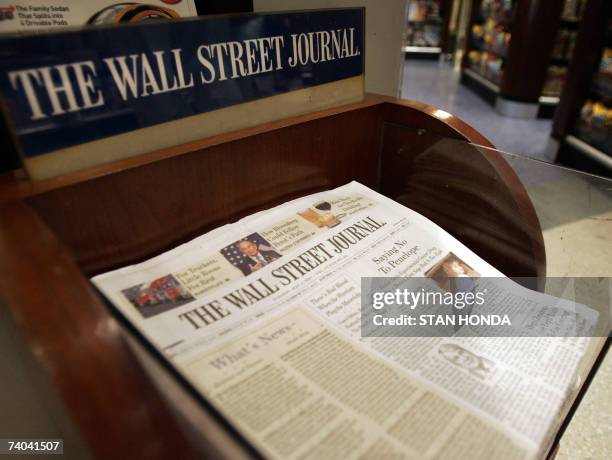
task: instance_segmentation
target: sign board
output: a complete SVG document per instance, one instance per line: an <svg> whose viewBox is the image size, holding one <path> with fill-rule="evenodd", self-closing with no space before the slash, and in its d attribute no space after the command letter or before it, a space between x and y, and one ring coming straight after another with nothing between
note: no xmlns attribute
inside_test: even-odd
<svg viewBox="0 0 612 460"><path fill-rule="evenodd" d="M210 135L363 98L363 9L349 9L273 14L227 16L218 18L152 22L144 24L93 27L54 33L0 38L0 90L26 166L34 178L47 177L71 170L186 142ZM282 95L301 90L301 96L282 99ZM269 103L247 104L266 99Z"/></svg>

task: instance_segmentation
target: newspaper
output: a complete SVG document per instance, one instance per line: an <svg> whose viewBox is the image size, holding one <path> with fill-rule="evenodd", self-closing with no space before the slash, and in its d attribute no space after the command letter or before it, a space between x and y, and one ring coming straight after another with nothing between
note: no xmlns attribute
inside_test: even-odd
<svg viewBox="0 0 612 460"><path fill-rule="evenodd" d="M575 389L575 375L587 345L588 338L522 337L361 337L360 284L361 277L421 277L449 254L481 277L501 277L498 271L428 219L354 181L337 189L304 197L215 230L145 262L97 276L91 280L129 322L162 353L164 357L266 457L306 459L339 458L523 459L544 456Z"/></svg>

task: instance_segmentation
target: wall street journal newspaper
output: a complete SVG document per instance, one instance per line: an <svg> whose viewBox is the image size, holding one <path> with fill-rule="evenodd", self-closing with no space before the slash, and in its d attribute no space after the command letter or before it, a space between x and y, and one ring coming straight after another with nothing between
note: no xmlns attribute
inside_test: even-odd
<svg viewBox="0 0 612 460"><path fill-rule="evenodd" d="M458 279L504 276L428 219L355 182L336 189L304 197L210 232L146 262L96 276L92 282L145 338L266 457L303 459L342 458L520 459L544 456L576 391L576 374L590 342L588 337L481 337L467 333L448 336L416 337L363 337L361 328L361 277L430 277L444 284L433 274L444 264L456 267ZM533 293L531 303L547 302L545 295Z"/></svg>

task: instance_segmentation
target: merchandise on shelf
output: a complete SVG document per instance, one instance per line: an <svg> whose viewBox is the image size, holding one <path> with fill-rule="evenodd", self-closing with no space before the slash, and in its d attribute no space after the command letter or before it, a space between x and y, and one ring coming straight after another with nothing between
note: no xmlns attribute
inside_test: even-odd
<svg viewBox="0 0 612 460"><path fill-rule="evenodd" d="M497 24L493 19L490 18L486 20L485 25L475 24L472 27L472 35L475 45L483 50L497 54L501 57L505 57L508 47L511 35L504 27Z"/></svg>
<svg viewBox="0 0 612 460"><path fill-rule="evenodd" d="M587 99L580 112L580 118L577 127L578 134L582 139L607 153L612 155L612 99L605 99L595 102Z"/></svg>
<svg viewBox="0 0 612 460"><path fill-rule="evenodd" d="M410 24L406 31L405 38L405 44L408 46L414 46L425 47L440 46L441 40L441 29L435 25L425 24Z"/></svg>
<svg viewBox="0 0 612 460"><path fill-rule="evenodd" d="M599 68L599 72L605 74L612 75L612 48L605 48L600 63Z"/></svg>
<svg viewBox="0 0 612 460"><path fill-rule="evenodd" d="M562 14L562 19L569 21L577 21L580 17L582 13L586 0L565 0L563 7Z"/></svg>
<svg viewBox="0 0 612 460"><path fill-rule="evenodd" d="M439 19L440 9L439 0L410 0L408 4L408 21L416 22L431 19Z"/></svg>
<svg viewBox="0 0 612 460"><path fill-rule="evenodd" d="M407 46L428 47L437 47L441 45L442 29L442 20L439 16L440 12L439 1L429 0L410 0L408 6L408 16L407 27L405 33L405 43Z"/></svg>
<svg viewBox="0 0 612 460"><path fill-rule="evenodd" d="M577 31L574 31L562 28L558 33L552 54L553 59L570 61L574 49L577 35Z"/></svg>
<svg viewBox="0 0 612 460"><path fill-rule="evenodd" d="M577 38L578 34L577 30L569 36L568 42L566 50L566 58L567 60L571 60L572 56L573 56Z"/></svg>
<svg viewBox="0 0 612 460"><path fill-rule="evenodd" d="M512 0L482 0L480 11L482 18L491 18L496 24L508 23L511 21L512 15Z"/></svg>
<svg viewBox="0 0 612 460"><path fill-rule="evenodd" d="M542 95L547 96L560 96L563 86L565 78L567 72L567 68L562 66L549 66L547 71L547 75L544 83L542 91Z"/></svg>
<svg viewBox="0 0 612 460"><path fill-rule="evenodd" d="M599 94L600 97L607 98L612 98L612 48L605 48L599 66L598 71L595 75L593 85L594 92Z"/></svg>
<svg viewBox="0 0 612 460"><path fill-rule="evenodd" d="M503 72L502 66L504 61L495 54L484 51L471 50L468 54L469 67L478 74L498 85L501 83Z"/></svg>
<svg viewBox="0 0 612 460"><path fill-rule="evenodd" d="M440 16L440 9L439 0L437 1L430 1L426 2L426 18L429 19L438 19Z"/></svg>
<svg viewBox="0 0 612 460"><path fill-rule="evenodd" d="M593 83L592 91L600 97L607 98L612 98L612 73L606 72L599 72L595 75Z"/></svg>

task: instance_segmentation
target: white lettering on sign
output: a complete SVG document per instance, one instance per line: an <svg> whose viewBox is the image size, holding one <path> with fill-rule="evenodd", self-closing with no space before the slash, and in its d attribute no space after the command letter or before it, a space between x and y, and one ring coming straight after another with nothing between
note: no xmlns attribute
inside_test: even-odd
<svg viewBox="0 0 612 460"><path fill-rule="evenodd" d="M103 68L105 77L116 89L117 96L107 95L107 100L119 97L124 101L143 98L193 87L196 83L201 85L282 70L286 67L306 66L358 56L362 53L357 46L354 27L341 29L293 34L287 37L281 35L199 45L192 53L186 53L180 48L106 57L97 63L91 60L10 71L8 77L13 90L23 94L30 109L30 120L38 120L105 105L105 96L102 91L109 89L99 81L99 69ZM289 46L288 54L283 53L285 46ZM283 62L283 56L287 56L287 62ZM194 74L186 69L194 69Z"/></svg>

